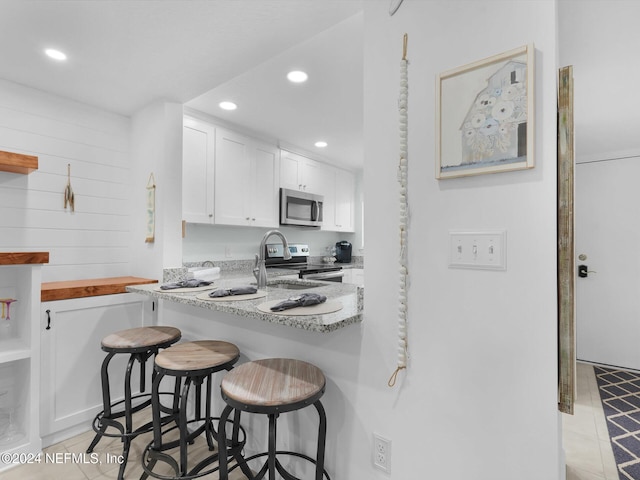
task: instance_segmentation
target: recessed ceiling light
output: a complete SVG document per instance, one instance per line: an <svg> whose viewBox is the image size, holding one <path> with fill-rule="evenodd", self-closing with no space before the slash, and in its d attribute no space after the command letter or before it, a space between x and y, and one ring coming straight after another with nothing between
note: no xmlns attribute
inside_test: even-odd
<svg viewBox="0 0 640 480"><path fill-rule="evenodd" d="M319 148L323 148L328 146L326 145L328 145L326 141L317 141L314 145Z"/></svg>
<svg viewBox="0 0 640 480"><path fill-rule="evenodd" d="M67 55L64 53L58 50L54 49L45 49L45 54L51 58L57 60L62 61L67 59Z"/></svg>
<svg viewBox="0 0 640 480"><path fill-rule="evenodd" d="M237 107L238 106L234 103L229 101L224 101L219 103L219 107L225 110L235 110Z"/></svg>
<svg viewBox="0 0 640 480"><path fill-rule="evenodd" d="M308 78L308 76L305 72L301 71L292 71L287 74L287 76L288 80L294 83L300 83L305 82Z"/></svg>

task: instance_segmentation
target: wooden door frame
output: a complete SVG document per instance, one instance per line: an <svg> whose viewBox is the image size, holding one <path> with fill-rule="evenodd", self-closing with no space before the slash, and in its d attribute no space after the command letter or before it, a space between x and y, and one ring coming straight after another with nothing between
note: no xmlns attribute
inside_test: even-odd
<svg viewBox="0 0 640 480"><path fill-rule="evenodd" d="M573 414L576 388L575 373L576 358L575 337L575 268L574 225L574 130L573 103L573 66L559 68L558 85L558 113L557 178L557 223L558 249L557 253L558 297L558 409L564 413Z"/></svg>

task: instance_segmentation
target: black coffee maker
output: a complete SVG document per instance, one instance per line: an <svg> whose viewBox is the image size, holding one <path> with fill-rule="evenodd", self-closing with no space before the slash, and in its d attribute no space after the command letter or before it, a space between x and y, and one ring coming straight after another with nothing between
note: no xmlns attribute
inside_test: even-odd
<svg viewBox="0 0 640 480"><path fill-rule="evenodd" d="M336 262L341 263L351 263L352 248L352 244L346 241L340 241L335 244L336 256Z"/></svg>

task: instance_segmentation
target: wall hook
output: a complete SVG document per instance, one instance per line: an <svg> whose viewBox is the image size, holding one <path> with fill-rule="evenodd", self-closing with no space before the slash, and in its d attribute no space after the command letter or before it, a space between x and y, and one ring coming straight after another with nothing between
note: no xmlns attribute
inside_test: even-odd
<svg viewBox="0 0 640 480"><path fill-rule="evenodd" d="M70 163L67 166L67 178L68 176L67 183L65 188L64 197L64 209L66 209L68 205L73 213L75 210L74 194L71 186L70 179Z"/></svg>

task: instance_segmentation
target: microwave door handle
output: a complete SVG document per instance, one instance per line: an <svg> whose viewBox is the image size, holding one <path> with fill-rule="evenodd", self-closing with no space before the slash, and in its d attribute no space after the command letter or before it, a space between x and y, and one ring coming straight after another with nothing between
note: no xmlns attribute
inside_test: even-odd
<svg viewBox="0 0 640 480"><path fill-rule="evenodd" d="M317 222L318 218L319 206L317 201L313 201L312 205L311 216L311 220L315 222L316 220Z"/></svg>

